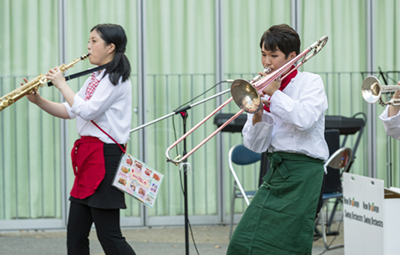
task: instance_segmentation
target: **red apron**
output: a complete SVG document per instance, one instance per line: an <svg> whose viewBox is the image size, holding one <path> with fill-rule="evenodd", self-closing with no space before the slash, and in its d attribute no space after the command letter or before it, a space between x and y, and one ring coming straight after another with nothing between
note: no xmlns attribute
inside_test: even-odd
<svg viewBox="0 0 400 255"><path fill-rule="evenodd" d="M75 142L71 154L72 164L75 176L74 184L70 194L71 196L76 198L83 199L93 194L96 190L103 179L105 175L105 163L103 151L103 142L96 137L87 136L83 136Z"/></svg>

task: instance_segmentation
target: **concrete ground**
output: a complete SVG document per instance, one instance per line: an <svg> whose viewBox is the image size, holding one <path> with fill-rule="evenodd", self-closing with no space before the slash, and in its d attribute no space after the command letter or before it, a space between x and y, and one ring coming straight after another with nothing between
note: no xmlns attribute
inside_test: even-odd
<svg viewBox="0 0 400 255"><path fill-rule="evenodd" d="M0 233L0 254L3 255L62 255L66 254L66 231L21 231L19 232L10 232ZM178 227L174 228L170 227L168 228L123 229L123 233L129 243L138 255L145 254L149 254L176 255L185 254L185 242L184 227ZM193 234L198 252L196 250L189 232L189 254L224 255L228 246L229 226L192 226ZM320 239L314 241L313 246L312 255L317 255L321 254L328 255L340 255L344 254L344 248L326 251L321 237ZM96 237L96 233L93 230L90 235L90 241L91 255L105 255ZM334 243L343 243L343 229L340 234L335 238ZM334 237L328 237L329 243Z"/></svg>

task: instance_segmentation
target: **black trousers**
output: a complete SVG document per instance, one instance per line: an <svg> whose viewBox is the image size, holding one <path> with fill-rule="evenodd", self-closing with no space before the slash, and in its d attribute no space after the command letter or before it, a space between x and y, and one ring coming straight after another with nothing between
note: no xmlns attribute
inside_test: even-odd
<svg viewBox="0 0 400 255"><path fill-rule="evenodd" d="M67 243L68 255L90 255L89 246L89 241L88 237L93 222L96 228L97 236L106 255L135 255L135 253L122 235L120 227L120 214L119 209L104 209L92 208L87 205L71 202L67 230Z"/></svg>

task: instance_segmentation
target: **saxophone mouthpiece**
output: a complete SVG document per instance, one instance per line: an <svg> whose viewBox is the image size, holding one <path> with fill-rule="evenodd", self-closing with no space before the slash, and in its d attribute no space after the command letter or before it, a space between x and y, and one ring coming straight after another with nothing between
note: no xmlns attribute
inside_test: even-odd
<svg viewBox="0 0 400 255"><path fill-rule="evenodd" d="M81 56L81 60L85 60L88 56L89 58L90 53L88 53L86 54Z"/></svg>

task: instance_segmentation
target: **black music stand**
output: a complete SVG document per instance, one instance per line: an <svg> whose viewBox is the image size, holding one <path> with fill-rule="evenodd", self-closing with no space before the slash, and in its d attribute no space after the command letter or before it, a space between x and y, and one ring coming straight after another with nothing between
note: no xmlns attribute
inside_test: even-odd
<svg viewBox="0 0 400 255"><path fill-rule="evenodd" d="M242 132L243 127L247 120L247 114L241 114L235 119L222 129L221 132L229 132L233 133L238 132ZM219 113L215 115L214 120L214 124L218 126L219 127L221 126L233 116L235 114L223 113Z"/></svg>

